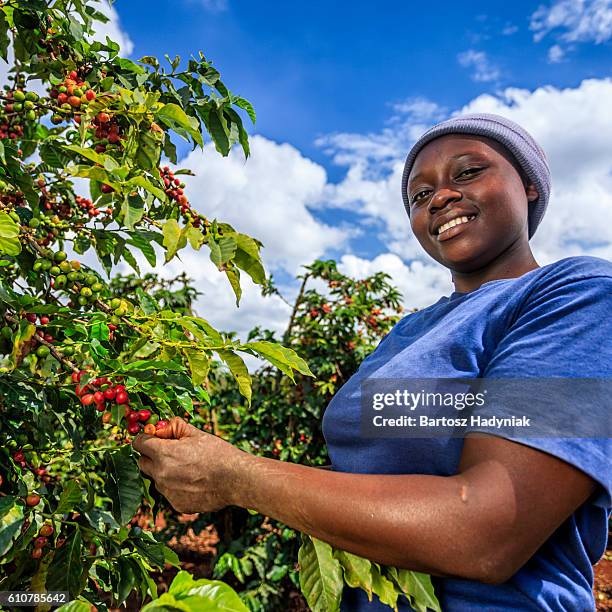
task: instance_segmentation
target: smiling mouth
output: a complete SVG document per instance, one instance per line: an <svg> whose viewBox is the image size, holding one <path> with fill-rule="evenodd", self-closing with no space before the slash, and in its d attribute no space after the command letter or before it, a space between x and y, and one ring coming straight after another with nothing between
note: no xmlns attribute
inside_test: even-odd
<svg viewBox="0 0 612 612"><path fill-rule="evenodd" d="M437 241L444 241L450 239L464 231L478 215L471 215L469 216L463 216L453 220L449 223L445 224L440 227L436 236Z"/></svg>

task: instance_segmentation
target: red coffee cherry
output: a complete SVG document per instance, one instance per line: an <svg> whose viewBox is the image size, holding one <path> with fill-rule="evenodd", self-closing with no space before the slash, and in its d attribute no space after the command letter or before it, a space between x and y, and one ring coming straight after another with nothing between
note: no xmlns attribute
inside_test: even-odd
<svg viewBox="0 0 612 612"><path fill-rule="evenodd" d="M41 499L39 495L35 494L31 494L26 497L25 502L26 500L26 505L32 507L38 505Z"/></svg>

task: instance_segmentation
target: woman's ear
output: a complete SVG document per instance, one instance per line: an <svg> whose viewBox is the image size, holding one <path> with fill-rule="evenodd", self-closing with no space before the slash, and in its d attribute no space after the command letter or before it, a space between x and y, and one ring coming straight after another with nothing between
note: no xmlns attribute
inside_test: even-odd
<svg viewBox="0 0 612 612"><path fill-rule="evenodd" d="M526 188L526 193L528 201L531 202L537 200L539 196L539 194L536 188L533 184L529 184Z"/></svg>

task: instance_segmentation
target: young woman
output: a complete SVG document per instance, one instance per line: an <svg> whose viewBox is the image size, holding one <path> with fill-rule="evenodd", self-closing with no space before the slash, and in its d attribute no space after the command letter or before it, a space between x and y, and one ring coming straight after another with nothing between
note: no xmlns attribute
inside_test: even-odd
<svg viewBox="0 0 612 612"><path fill-rule="evenodd" d="M331 401L324 415L323 426L333 470L324 470L248 455L218 438L195 429L176 417L161 437L138 436L133 446L142 453L139 465L179 512L206 512L232 505L252 508L335 546L383 564L430 573L443 610L473 611L544 610L594 611L592 566L604 553L611 502L610 443L608 437L583 438L469 434L465 437L365 438L360 433L360 384L367 379L456 378L563 378L612 379L612 263L595 257L571 257L540 267L528 245L547 207L551 177L543 151L523 128L497 115L468 115L443 122L425 133L408 153L401 191L414 234L426 253L451 271L455 291L426 308L402 318ZM611 399L603 391L571 409L601 424L602 436L609 436ZM363 592L346 588L341 609L349 611L388 610L377 599L370 604Z"/></svg>

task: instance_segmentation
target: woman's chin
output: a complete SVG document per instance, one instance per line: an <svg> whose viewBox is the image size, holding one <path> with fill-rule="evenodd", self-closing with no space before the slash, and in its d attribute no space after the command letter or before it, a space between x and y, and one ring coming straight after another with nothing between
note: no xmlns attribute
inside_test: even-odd
<svg viewBox="0 0 612 612"><path fill-rule="evenodd" d="M473 268L480 258L485 254L486 250L483 245L472 240L462 240L455 242L451 241L443 242L438 244L435 253L430 253L437 261L446 267L460 271L462 267L468 267Z"/></svg>

